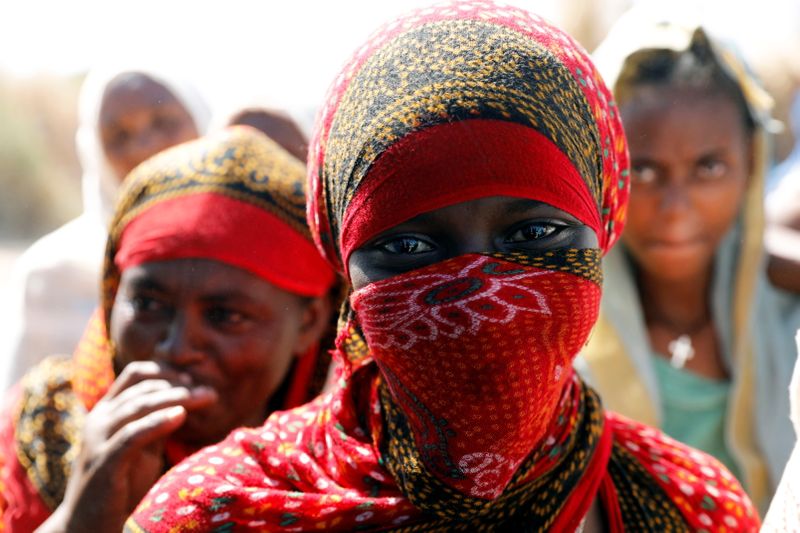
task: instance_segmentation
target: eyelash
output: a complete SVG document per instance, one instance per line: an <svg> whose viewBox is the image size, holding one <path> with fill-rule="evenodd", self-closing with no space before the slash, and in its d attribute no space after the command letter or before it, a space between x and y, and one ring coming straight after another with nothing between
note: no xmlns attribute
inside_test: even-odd
<svg viewBox="0 0 800 533"><path fill-rule="evenodd" d="M700 180L705 181L718 179L727 175L729 167L724 159L717 157L709 156L701 159L694 165L694 176ZM632 182L635 184L655 184L661 179L659 173L653 165L647 164L632 164Z"/></svg>
<svg viewBox="0 0 800 533"><path fill-rule="evenodd" d="M412 242L418 245L421 244L432 249L433 245L420 238L412 236L399 236L377 244L377 247L383 251L392 254L403 255L412 255L426 252L430 250L421 251L407 250L398 251L390 249L390 246L394 244L401 243L407 245L406 248ZM416 249L417 245L412 247Z"/></svg>
<svg viewBox="0 0 800 533"><path fill-rule="evenodd" d="M247 318L244 313L221 306L216 306L209 309L206 313L207 319L213 323L225 326L234 326L242 324Z"/></svg>
<svg viewBox="0 0 800 533"><path fill-rule="evenodd" d="M156 298L148 296L135 296L130 299L131 305L136 313L147 313L156 312L164 308L160 301Z"/></svg>
<svg viewBox="0 0 800 533"><path fill-rule="evenodd" d="M562 223L549 220L527 222L512 229L508 237L503 240L507 243L518 244L542 240L558 235L567 225ZM437 246L422 238L411 235L401 235L383 241L376 244L375 247L383 252L395 255L416 255L434 251ZM543 229L545 233L529 238L525 238L523 232L532 228ZM518 234L523 234L521 238L517 239L513 238ZM428 249L417 250L421 246ZM403 249L397 250L398 245Z"/></svg>
<svg viewBox="0 0 800 533"><path fill-rule="evenodd" d="M506 243L529 242L544 239L558 234L565 226L548 220L549 221L544 221L528 222L516 228L513 232L510 237L505 240ZM537 228L542 228L545 230L545 234L526 239L514 240L511 237L526 230L534 227Z"/></svg>

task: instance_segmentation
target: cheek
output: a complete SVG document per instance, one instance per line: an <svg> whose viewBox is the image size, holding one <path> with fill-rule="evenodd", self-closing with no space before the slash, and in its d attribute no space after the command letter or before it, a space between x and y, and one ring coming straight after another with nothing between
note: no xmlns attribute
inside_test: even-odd
<svg viewBox="0 0 800 533"><path fill-rule="evenodd" d="M714 237L720 239L732 226L740 210L744 197L746 185L746 179L730 180L726 182L695 191L695 201L708 232Z"/></svg>
<svg viewBox="0 0 800 533"><path fill-rule="evenodd" d="M262 394L271 395L283 380L295 355L293 351L294 341L297 334L293 331L274 327L245 338L225 340L219 366L222 374L227 381L229 388L247 395L247 401L253 401L251 392L260 390Z"/></svg>
<svg viewBox="0 0 800 533"><path fill-rule="evenodd" d="M134 361L142 361L152 359L159 333L151 326L146 326L129 319L122 319L118 321L112 319L111 338L116 348L115 358L117 365L121 368Z"/></svg>
<svg viewBox="0 0 800 533"><path fill-rule="evenodd" d="M180 129L179 127L175 137L174 143L179 143L184 142L195 139L200 135L192 122L186 122Z"/></svg>
<svg viewBox="0 0 800 533"><path fill-rule="evenodd" d="M106 158L109 164L117 178L121 182L132 168L130 159L127 156L122 150L118 149L105 152Z"/></svg>
<svg viewBox="0 0 800 533"><path fill-rule="evenodd" d="M622 237L624 241L629 243L636 242L647 233L651 227L654 215L657 211L658 195L644 188L633 186L631 189L630 198L627 209L624 232Z"/></svg>
<svg viewBox="0 0 800 533"><path fill-rule="evenodd" d="M161 151L172 146L195 139L199 136L197 131L191 119L188 118L180 124L166 128L154 129L150 131L150 135L152 135L154 140L153 144L157 147L156 151Z"/></svg>

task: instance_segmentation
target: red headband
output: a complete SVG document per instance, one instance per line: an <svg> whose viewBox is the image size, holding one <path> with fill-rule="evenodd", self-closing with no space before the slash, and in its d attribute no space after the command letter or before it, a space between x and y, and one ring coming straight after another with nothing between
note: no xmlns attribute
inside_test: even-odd
<svg viewBox="0 0 800 533"><path fill-rule="evenodd" d="M304 296L320 296L326 293L334 282L334 273L310 241L275 215L250 203L213 193L202 193L178 197L160 202L142 212L127 225L122 234L114 262L120 271L147 262L187 258L199 258L216 260L248 271L284 290Z"/></svg>
<svg viewBox="0 0 800 533"><path fill-rule="evenodd" d="M490 196L509 196L541 201L573 215L600 235L602 224L599 209L584 180L571 162L553 142L532 128L506 121L487 119L474 119L438 125L409 134L394 144L373 164L346 210L341 229L341 255L346 273L349 256L354 250L383 231L425 212L462 202Z"/></svg>

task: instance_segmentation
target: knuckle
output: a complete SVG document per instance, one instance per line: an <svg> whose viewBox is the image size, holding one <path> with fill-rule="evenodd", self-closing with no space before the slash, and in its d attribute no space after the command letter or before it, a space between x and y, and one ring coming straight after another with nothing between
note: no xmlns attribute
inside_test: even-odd
<svg viewBox="0 0 800 533"><path fill-rule="evenodd" d="M142 379L157 373L158 371L158 365L151 361L134 361L125 366L120 374L120 378L133 379Z"/></svg>

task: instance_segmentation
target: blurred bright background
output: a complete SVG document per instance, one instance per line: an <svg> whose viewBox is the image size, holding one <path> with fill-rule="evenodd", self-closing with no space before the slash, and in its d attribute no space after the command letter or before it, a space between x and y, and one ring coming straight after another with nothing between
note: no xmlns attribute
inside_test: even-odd
<svg viewBox="0 0 800 533"><path fill-rule="evenodd" d="M74 149L78 89L86 71L94 65L123 62L158 62L165 68L180 69L196 82L214 107L233 99L257 98L291 110L308 126L329 82L345 59L380 23L413 7L432 4L434 0L409 0L390 2L359 0L312 1L232 0L219 1L145 0L123 2L118 0L0 0L0 289L5 281L7 265L25 245L80 212L80 171ZM736 40L777 101L776 116L785 120L790 93L800 85L800 0L701 0L669 3L671 7L696 10L715 32ZM591 50L633 0L515 0L509 3L539 12L559 24ZM776 145L776 158L786 155L793 140L786 135Z"/></svg>

